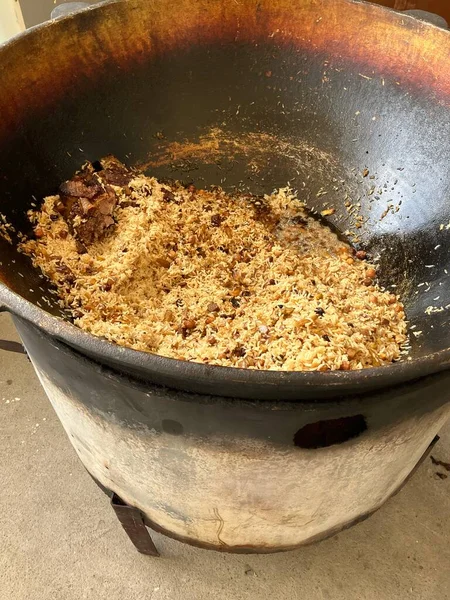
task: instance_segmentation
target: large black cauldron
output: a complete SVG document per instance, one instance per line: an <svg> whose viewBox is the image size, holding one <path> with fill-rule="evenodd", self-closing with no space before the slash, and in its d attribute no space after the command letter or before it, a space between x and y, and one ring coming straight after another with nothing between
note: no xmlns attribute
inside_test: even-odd
<svg viewBox="0 0 450 600"><path fill-rule="evenodd" d="M25 257L1 240L0 304L11 312L43 384L84 465L102 485L142 511L150 524L181 539L219 549L267 551L292 547L334 532L376 509L405 480L450 412L449 395L450 187L450 34L436 27L366 3L349 0L179 0L128 0L108 3L31 30L0 49L0 210L18 230L27 230L26 212L35 201L52 192L84 162L111 153L158 176L176 178L202 186L214 184L264 193L290 182L313 208L321 209L325 200L337 208L331 223L341 231L354 228L345 202L360 202L364 222L355 232L373 255L379 256L382 276L402 294L413 329L411 358L387 367L356 372L304 373L259 372L186 363L120 348L94 337L61 320L51 294Z"/></svg>

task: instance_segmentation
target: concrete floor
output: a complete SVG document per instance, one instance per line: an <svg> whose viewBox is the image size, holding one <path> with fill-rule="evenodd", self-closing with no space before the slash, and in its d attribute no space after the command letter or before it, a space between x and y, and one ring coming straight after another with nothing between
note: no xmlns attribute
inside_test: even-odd
<svg viewBox="0 0 450 600"><path fill-rule="evenodd" d="M293 552L268 556L248 556L226 555L192 548L154 534L154 539L162 554L161 559L152 559L138 554L129 542L108 505L108 500L97 488L79 462L38 382L30 363L24 355L0 351L0 572L0 600L104 600L194 600L289 599L326 600L450 599L450 475L442 480L436 473L446 474L446 469L435 467L429 458L408 485L368 521L327 541ZM450 422L441 433L441 439L433 453L436 458L450 462ZM8 315L0 315L0 339L18 340Z"/></svg>

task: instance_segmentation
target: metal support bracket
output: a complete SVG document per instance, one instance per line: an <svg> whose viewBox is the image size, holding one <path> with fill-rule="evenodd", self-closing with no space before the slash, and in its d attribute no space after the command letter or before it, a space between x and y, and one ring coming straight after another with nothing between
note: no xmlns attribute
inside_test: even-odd
<svg viewBox="0 0 450 600"><path fill-rule="evenodd" d="M159 557L160 555L144 523L144 519L142 513L136 508L128 505L116 494L112 492L111 499L111 505L114 510L117 517L132 543L140 553L148 556Z"/></svg>

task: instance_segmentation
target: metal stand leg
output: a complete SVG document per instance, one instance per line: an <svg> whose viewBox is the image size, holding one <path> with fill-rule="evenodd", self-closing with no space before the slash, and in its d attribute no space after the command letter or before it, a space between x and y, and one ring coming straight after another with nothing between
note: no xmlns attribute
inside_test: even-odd
<svg viewBox="0 0 450 600"><path fill-rule="evenodd" d="M121 524L131 541L139 552L148 556L159 557L160 555L144 523L142 513L136 508L128 505L116 494L112 492L111 499L111 505L115 512Z"/></svg>

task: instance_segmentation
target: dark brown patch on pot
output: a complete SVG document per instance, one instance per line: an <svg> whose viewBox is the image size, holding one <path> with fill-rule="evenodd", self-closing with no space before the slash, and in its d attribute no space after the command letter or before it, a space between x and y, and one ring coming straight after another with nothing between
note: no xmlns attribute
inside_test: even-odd
<svg viewBox="0 0 450 600"><path fill-rule="evenodd" d="M132 64L148 62L164 54L194 46L234 42L256 44L266 43L298 50L310 55L325 52L337 66L347 65L359 70L363 79L371 80L385 78L441 96L443 102L449 103L450 83L447 60L450 50L450 36L445 32L411 18L368 4L344 0L298 0L293 3L289 0L262 0L237 4L226 0L183 0L171 6L161 0L150 3L145 0L131 0L127 2L114 2L59 21L48 23L15 39L1 51L2 73L2 96L8 102L0 102L2 135L12 130L26 114L55 103L64 91L94 82L105 69L130 69ZM269 79L263 71L262 76L270 82L278 75L272 71Z"/></svg>

